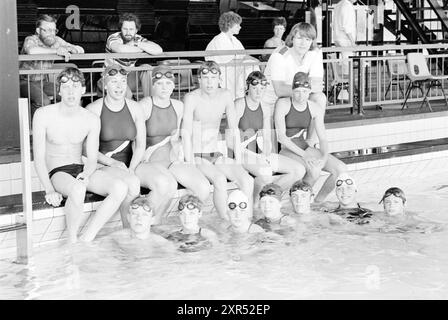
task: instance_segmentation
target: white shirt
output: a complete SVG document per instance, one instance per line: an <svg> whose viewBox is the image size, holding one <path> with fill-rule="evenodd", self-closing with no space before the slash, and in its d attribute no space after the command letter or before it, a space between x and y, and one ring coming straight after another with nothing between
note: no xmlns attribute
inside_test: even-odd
<svg viewBox="0 0 448 320"><path fill-rule="evenodd" d="M241 42L234 36L229 37L225 33L221 32L221 33L215 36L209 43L206 48L206 51L211 50L243 50L245 49ZM212 60L218 63L218 64L222 64L227 63L234 59L242 59L245 55L224 55L226 56L220 55L222 56L209 56L204 58L207 60Z"/></svg>
<svg viewBox="0 0 448 320"><path fill-rule="evenodd" d="M356 41L356 12L353 4L348 0L342 0L335 5L333 13L333 24L332 22L333 30L334 42L346 43L351 40L347 35L347 33L351 35L352 39Z"/></svg>
<svg viewBox="0 0 448 320"><path fill-rule="evenodd" d="M296 73L301 72L307 73L309 77L319 78L323 78L324 73L323 68L323 58L322 51L318 49L308 51L304 56L304 57L300 64L296 57L292 55L291 51L293 49L286 47L279 47L272 53L269 59L265 70L265 74L269 83L268 87L267 87L263 96L263 101L270 104L274 103L278 99L271 81L281 81L288 85L292 86L292 82Z"/></svg>

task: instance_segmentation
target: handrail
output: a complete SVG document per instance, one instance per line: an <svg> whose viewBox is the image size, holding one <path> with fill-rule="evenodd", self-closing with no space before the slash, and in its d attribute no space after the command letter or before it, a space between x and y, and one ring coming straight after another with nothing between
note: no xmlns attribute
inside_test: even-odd
<svg viewBox="0 0 448 320"><path fill-rule="evenodd" d="M95 60L109 58L147 59L163 59L172 58L217 56L226 55L252 55L271 54L275 49L249 49L247 50L219 50L197 51L179 51L165 52L159 55L150 55L146 53L96 53L72 54L70 60ZM350 47L325 47L321 48L323 53L334 52L354 51L354 52L377 51L402 50L431 49L448 49L448 43L440 43L438 44L428 44L394 45L366 46L366 45ZM64 57L59 56L55 54L38 54L34 55L19 55L19 61L30 61L35 60L50 61L63 61Z"/></svg>

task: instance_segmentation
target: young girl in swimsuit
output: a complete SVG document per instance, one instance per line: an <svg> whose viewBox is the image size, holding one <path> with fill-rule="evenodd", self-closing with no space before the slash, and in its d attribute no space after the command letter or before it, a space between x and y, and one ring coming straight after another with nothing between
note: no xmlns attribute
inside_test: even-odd
<svg viewBox="0 0 448 320"><path fill-rule="evenodd" d="M151 190L150 197L151 201L156 204L156 211L155 224L159 224L163 213L167 210L171 200L175 194L179 183L194 193L204 202L210 193L210 186L207 180L194 165L186 164L183 160L179 129L183 114L183 105L181 101L170 98L175 86L173 70L168 66L161 65L152 69L152 96L144 98L140 102L146 121L146 149L142 161L135 170L143 186Z"/></svg>

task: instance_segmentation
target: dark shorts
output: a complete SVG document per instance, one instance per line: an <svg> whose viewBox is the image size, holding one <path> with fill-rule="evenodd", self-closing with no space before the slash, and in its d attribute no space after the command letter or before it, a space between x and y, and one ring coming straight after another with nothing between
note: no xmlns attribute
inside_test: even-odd
<svg viewBox="0 0 448 320"><path fill-rule="evenodd" d="M223 157L223 154L219 152L212 152L210 153L195 153L194 156L197 157L208 160L209 161L214 164L220 157Z"/></svg>
<svg viewBox="0 0 448 320"><path fill-rule="evenodd" d="M83 172L84 166L83 164L68 164L70 165L66 165L55 168L49 172L49 176L51 180L51 178L55 173L60 172L64 172L69 174L75 178L82 172Z"/></svg>

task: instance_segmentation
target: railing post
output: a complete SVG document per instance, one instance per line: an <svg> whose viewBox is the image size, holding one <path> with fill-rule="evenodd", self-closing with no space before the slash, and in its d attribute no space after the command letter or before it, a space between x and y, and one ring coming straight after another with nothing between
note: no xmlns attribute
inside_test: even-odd
<svg viewBox="0 0 448 320"><path fill-rule="evenodd" d="M28 99L20 97L18 106L19 108L19 121L21 149L22 184L22 195L23 209L22 213L16 215L16 223L26 223L26 228L17 230L16 233L17 255L17 263L27 264L32 254L33 241L32 234L32 195L31 172L30 134L30 129L28 107Z"/></svg>

